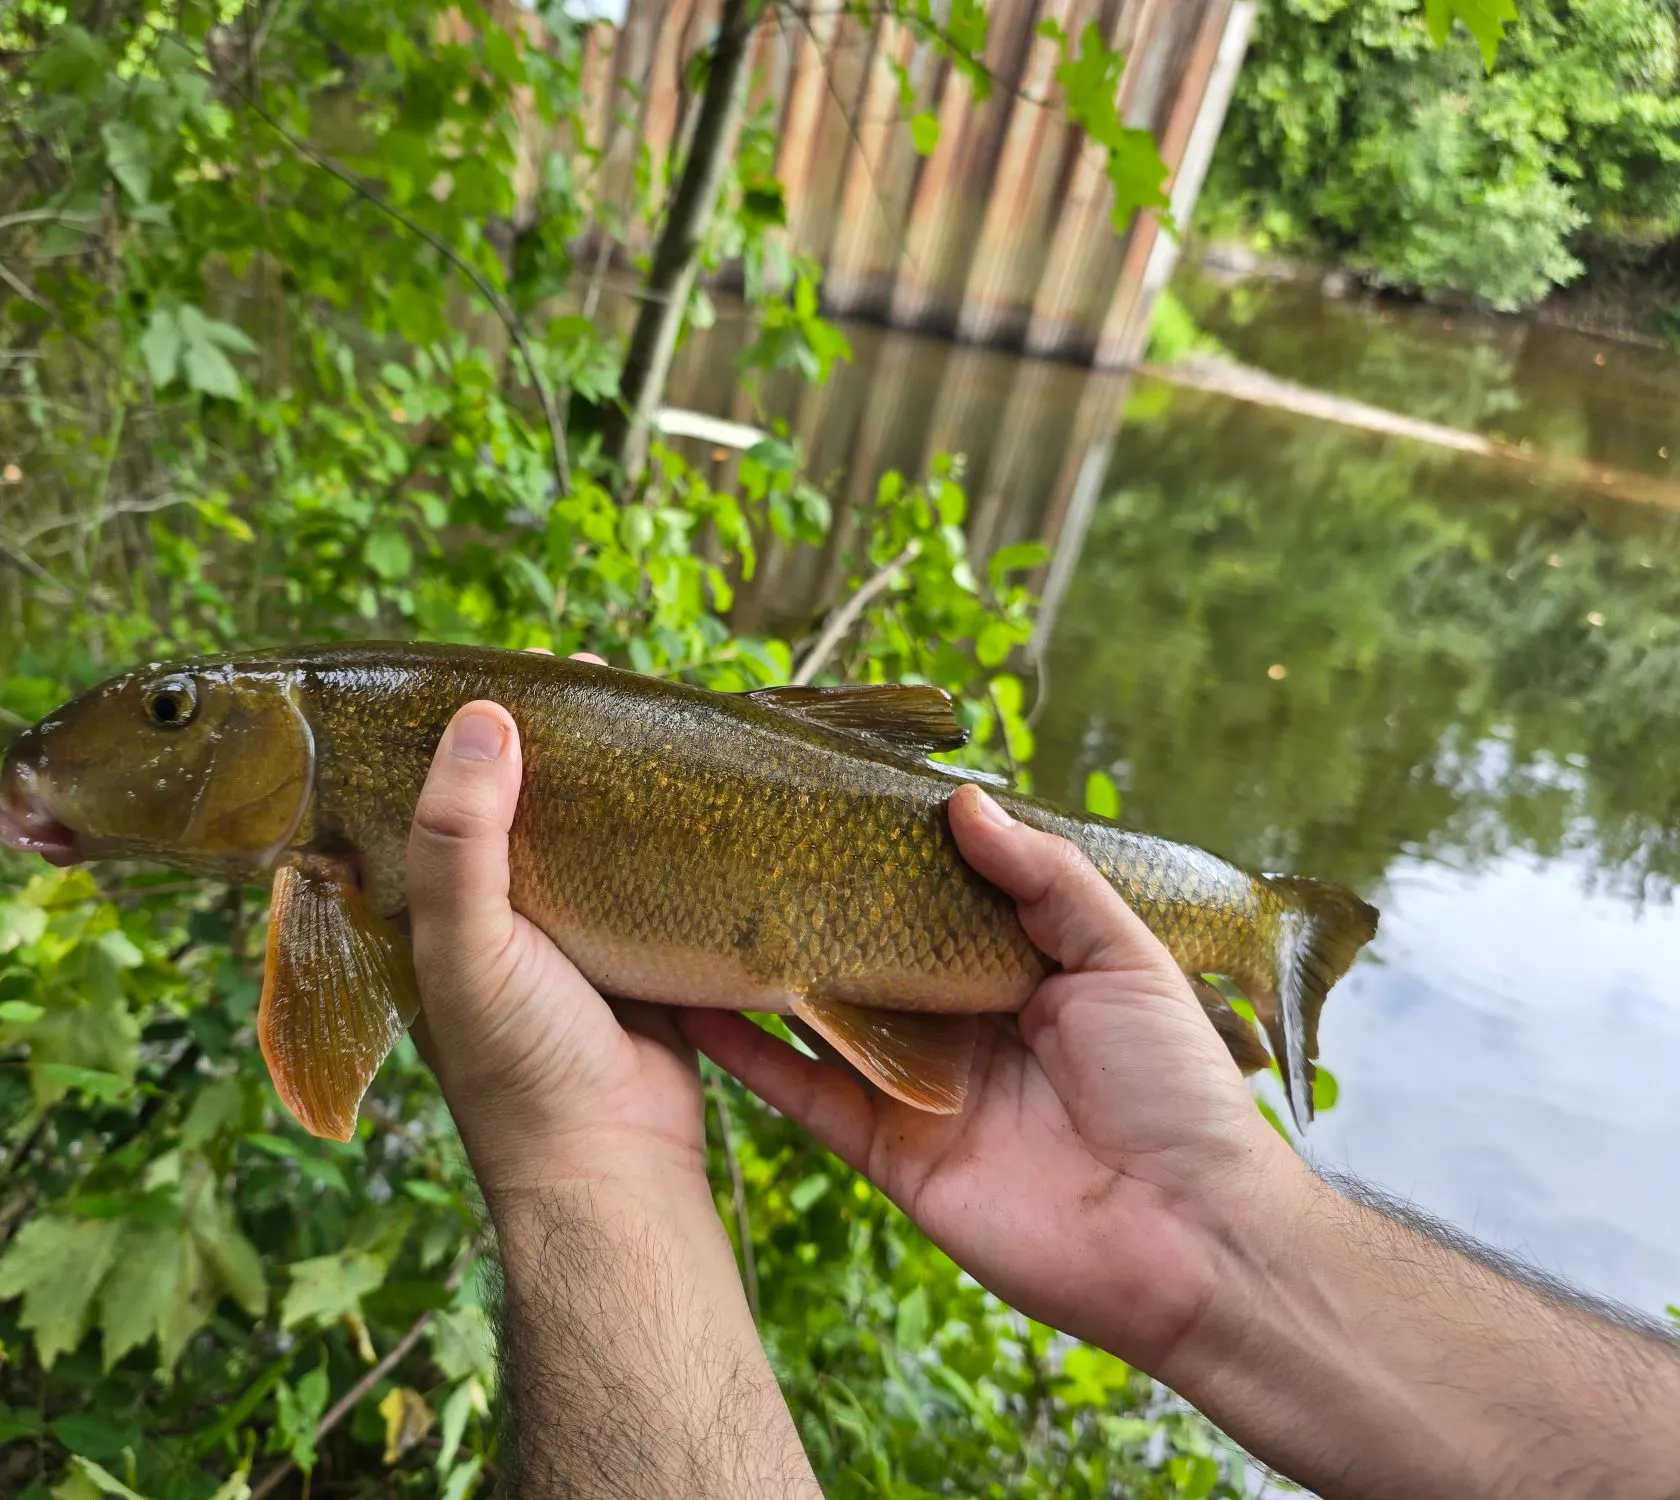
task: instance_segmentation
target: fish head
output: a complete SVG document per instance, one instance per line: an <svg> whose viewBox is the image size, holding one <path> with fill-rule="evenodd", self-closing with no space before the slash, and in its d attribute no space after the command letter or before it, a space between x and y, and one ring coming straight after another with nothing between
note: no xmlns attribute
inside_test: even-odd
<svg viewBox="0 0 1680 1500"><path fill-rule="evenodd" d="M299 832L308 815L314 780L314 739L307 719L297 706L294 674L274 665L251 671L223 658L172 665L155 663L121 675L93 688L24 731L8 746L0 773L0 843L64 865L95 858L135 858L195 871L258 871L268 869Z"/></svg>

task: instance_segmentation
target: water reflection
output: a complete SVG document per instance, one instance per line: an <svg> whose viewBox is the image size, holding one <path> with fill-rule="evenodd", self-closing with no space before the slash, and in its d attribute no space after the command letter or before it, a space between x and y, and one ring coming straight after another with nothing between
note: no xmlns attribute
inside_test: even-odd
<svg viewBox="0 0 1680 1500"><path fill-rule="evenodd" d="M1513 316L1469 313L1362 297L1327 298L1313 282L1263 281L1222 282L1209 276L1181 276L1176 285L1200 322L1238 358L1282 377L1415 416L1545 451L1554 456L1680 480L1680 376L1674 351L1618 342Z"/></svg>
<svg viewBox="0 0 1680 1500"><path fill-rule="evenodd" d="M915 471L940 447L967 452L976 539L983 550L1033 534L1060 543L1071 567L1047 643L1036 783L1050 797L1077 802L1088 770L1106 769L1123 791L1127 822L1253 863L1343 880L1383 906L1384 930L1324 1016L1323 1052L1343 1082L1343 1101L1314 1134L1314 1150L1566 1275L1653 1309L1680 1297L1680 1200L1670 1192L1679 1135L1680 1009L1669 992L1680 963L1680 929L1670 897L1680 856L1680 520L1467 458L1147 381L1102 377L860 329L856 365L794 407L772 387L767 400L856 504L887 466ZM1618 430L1590 389L1538 381L1512 334L1433 349L1420 322L1360 362L1338 388L1442 421L1521 424L1576 453L1649 471L1657 446L1637 400ZM845 580L849 539L843 523L825 559L770 566L746 605L751 621L797 621ZM691 353L676 399L700 406L731 382L723 343ZM1245 324L1246 353L1305 346L1298 323L1270 327L1261 308ZM1349 355L1344 347L1277 371L1296 379ZM1080 470L1097 478L1087 527L1078 523ZM1680 366L1661 370L1672 412ZM1376 310L1331 311L1384 328ZM1425 358L1445 373L1434 398Z"/></svg>

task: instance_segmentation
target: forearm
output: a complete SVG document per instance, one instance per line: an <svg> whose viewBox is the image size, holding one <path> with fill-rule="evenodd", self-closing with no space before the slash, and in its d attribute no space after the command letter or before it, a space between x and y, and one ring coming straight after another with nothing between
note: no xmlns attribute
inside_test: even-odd
<svg viewBox="0 0 1680 1500"><path fill-rule="evenodd" d="M518 1483L509 1491L531 1500L549 1497L717 1497L721 1500L820 1495L742 1296L727 1238L705 1195L643 1195L615 1183L571 1183L510 1199L491 1197L506 1280L501 1349Z"/></svg>
<svg viewBox="0 0 1680 1500"><path fill-rule="evenodd" d="M1163 1377L1259 1456L1331 1500L1431 1495L1662 1500L1680 1495L1680 1344L1655 1325L1599 1311L1566 1291L1496 1270L1490 1253L1463 1253L1420 1226L1343 1196L1299 1168L1283 1173L1225 1226L1221 1288Z"/></svg>

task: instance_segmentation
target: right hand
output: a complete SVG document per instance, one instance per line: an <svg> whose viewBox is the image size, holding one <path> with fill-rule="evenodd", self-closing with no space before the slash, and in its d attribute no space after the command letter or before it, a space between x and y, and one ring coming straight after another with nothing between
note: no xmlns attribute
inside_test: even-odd
<svg viewBox="0 0 1680 1500"><path fill-rule="evenodd" d="M709 1009L681 1011L678 1024L700 1049L878 1185L944 1250L1004 1301L1043 1322L1096 1343L1164 1379L1213 1298L1250 1211L1312 1182L1295 1155L1259 1114L1233 1061L1168 952L1082 854L1068 842L1011 819L977 787L967 785L949 799L949 824L972 868L1016 899L1026 933L1061 969L1043 981L1017 1018L987 1016L975 1054L968 1106L959 1116L929 1115L866 1088L857 1077L805 1057L741 1016Z"/></svg>

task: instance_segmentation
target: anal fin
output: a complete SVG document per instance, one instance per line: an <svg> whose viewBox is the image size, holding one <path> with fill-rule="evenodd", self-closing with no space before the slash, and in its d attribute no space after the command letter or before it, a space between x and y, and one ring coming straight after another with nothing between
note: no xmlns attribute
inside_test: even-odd
<svg viewBox="0 0 1680 1500"><path fill-rule="evenodd" d="M1214 985L1196 976L1187 976L1206 1014L1242 1072L1246 1075L1264 1070L1270 1065L1271 1058L1253 1024L1233 1009L1225 995Z"/></svg>
<svg viewBox="0 0 1680 1500"><path fill-rule="evenodd" d="M326 861L295 861L279 866L275 876L258 1023L260 1045L279 1098L311 1134L347 1141L353 1136L359 1104L377 1070L412 1021L419 1007L409 941L372 910L348 873Z"/></svg>
<svg viewBox="0 0 1680 1500"><path fill-rule="evenodd" d="M867 1078L893 1098L929 1113L956 1114L964 1107L979 1018L969 1015L883 1010L835 1000L802 999L794 1004L794 1014L818 1033Z"/></svg>

